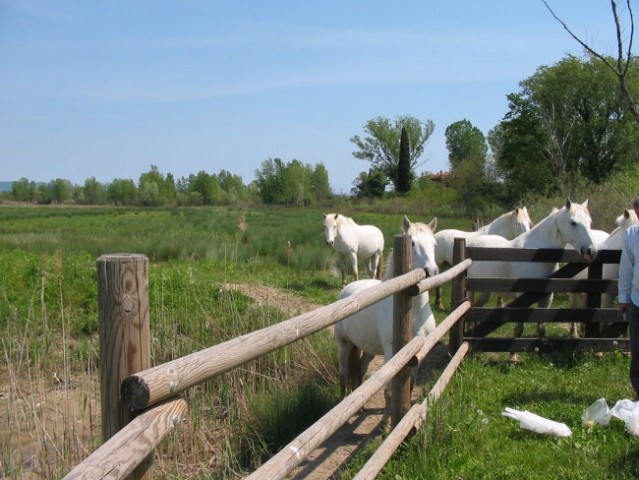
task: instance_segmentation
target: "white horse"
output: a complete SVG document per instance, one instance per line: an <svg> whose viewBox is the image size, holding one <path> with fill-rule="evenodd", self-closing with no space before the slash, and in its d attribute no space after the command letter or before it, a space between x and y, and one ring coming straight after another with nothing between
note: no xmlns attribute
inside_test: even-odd
<svg viewBox="0 0 639 480"><path fill-rule="evenodd" d="M562 209L553 209L551 213L528 232L521 234L511 241L496 235L487 235L471 237L467 242L467 247L504 248L528 248L532 249L547 248L565 248L568 244L573 246L580 254L583 260L590 261L594 258L597 252L597 247L591 229L592 220L588 208L588 199L582 204L573 203L568 199ZM470 266L467 272L467 277L546 278L559 268L557 263L495 261L476 261ZM552 293L545 296L537 303L539 307L546 308L550 306L553 297ZM483 306L488 300L491 292L482 292L475 303L476 306ZM523 332L523 324L518 324L515 329L515 335L520 337ZM545 332L544 324L538 323L538 335L543 336Z"/></svg>
<svg viewBox="0 0 639 480"><path fill-rule="evenodd" d="M513 239L519 235L528 231L532 228L533 223L527 211L527 207L518 208L503 214L494 220L489 224L485 225L476 231L469 232L455 229L445 229L435 233L435 237L437 244L435 255L436 263L441 271L453 265L453 247L455 238L462 238L466 239L481 235L498 235L509 240ZM443 311L444 307L441 298L441 288L436 286L434 304Z"/></svg>
<svg viewBox="0 0 639 480"><path fill-rule="evenodd" d="M617 250L621 251L623 248L624 238L626 230L629 226L639 222L636 214L633 209L625 209L623 213L615 220L616 228L606 237L597 244L597 250ZM619 263L605 263L602 267L602 279L618 279L619 273ZM571 294L571 303L574 308L583 303L583 294ZM612 305L613 298L607 294L602 294L602 306L609 309ZM579 335L576 323L570 323L570 336L576 339ZM586 270L581 270L574 278L579 279L583 279L587 278Z"/></svg>
<svg viewBox="0 0 639 480"><path fill-rule="evenodd" d="M359 260L364 262L370 278L381 278L382 274L384 239L383 233L378 227L371 225L358 225L352 218L336 213L324 214L324 229L326 243L336 250L343 286L346 282L346 277L348 273L354 274L355 280L359 280L358 265ZM347 264L350 260L350 270Z"/></svg>
<svg viewBox="0 0 639 480"><path fill-rule="evenodd" d="M377 355L383 355L385 363L392 357L393 317L393 297L388 297L346 318L335 325L334 330L339 366L340 392L343 397L347 390L355 389L361 384L370 362ZM438 275L438 268L434 260L435 248L434 231L438 222L435 217L429 224L413 223L404 215L402 225L404 233L412 236L412 268L425 268L430 276ZM413 313L413 336L421 335L425 336L435 329L436 323L429 304L429 294L425 292L413 298L412 303ZM363 290L379 284L380 280L369 279L352 282L339 293L339 298L343 299ZM394 277L393 261L387 263L385 279ZM387 407L389 407L389 393L388 386L385 392ZM360 352L364 352L360 360Z"/></svg>

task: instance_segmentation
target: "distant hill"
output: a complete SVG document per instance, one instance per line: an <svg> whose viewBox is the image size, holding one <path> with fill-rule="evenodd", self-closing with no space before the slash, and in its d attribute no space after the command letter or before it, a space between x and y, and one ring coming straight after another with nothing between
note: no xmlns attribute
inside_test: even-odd
<svg viewBox="0 0 639 480"><path fill-rule="evenodd" d="M0 181L0 192L12 191L12 187L13 181Z"/></svg>

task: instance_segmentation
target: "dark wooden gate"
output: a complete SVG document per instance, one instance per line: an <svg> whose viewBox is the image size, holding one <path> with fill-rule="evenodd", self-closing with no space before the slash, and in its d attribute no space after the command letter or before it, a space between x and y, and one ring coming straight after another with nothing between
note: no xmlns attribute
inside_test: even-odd
<svg viewBox="0 0 639 480"><path fill-rule="evenodd" d="M618 350L629 351L629 340L623 337L627 329L627 323L617 308L602 308L601 301L604 292L614 298L617 294L617 280L602 280L602 267L604 263L619 263L620 250L601 250L592 262L586 264L574 249L511 249L466 247L464 238L455 239L455 264L467 258L477 261L557 262L562 266L548 278L467 278L465 270L458 278L458 283L453 285L453 307L465 298L471 298L473 292L525 292L503 307L472 307L458 327L457 334L451 337L456 344L467 340L474 351L505 352L573 350L608 351ZM571 338L566 331L566 336L528 336L515 338L511 330L502 328L505 324L528 323L563 323L578 322L584 325L584 335L580 338ZM582 308L534 308L533 304L547 293L586 293L586 305ZM574 279L573 275L585 269L589 270L587 279Z"/></svg>

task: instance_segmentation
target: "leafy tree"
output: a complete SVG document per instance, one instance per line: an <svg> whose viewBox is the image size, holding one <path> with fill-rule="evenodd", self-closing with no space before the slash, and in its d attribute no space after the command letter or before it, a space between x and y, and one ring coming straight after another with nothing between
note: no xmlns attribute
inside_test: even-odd
<svg viewBox="0 0 639 480"><path fill-rule="evenodd" d="M128 205L134 205L137 200L137 189L135 183L130 179L114 179L107 187L107 199L115 205L119 206Z"/></svg>
<svg viewBox="0 0 639 480"><path fill-rule="evenodd" d="M509 194L533 192L542 194L556 191L562 184L569 185L581 177L595 183L601 183L617 170L636 161L639 138L639 126L624 107L621 92L616 86L615 76L598 61L568 56L551 67L542 66L530 77L520 83L521 92L509 95L509 111L500 125L501 133L492 139L503 142L496 149L495 162L508 187Z"/></svg>
<svg viewBox="0 0 639 480"><path fill-rule="evenodd" d="M311 183L311 188L314 195L314 199L318 201L322 201L330 198L331 194L331 188L330 188L328 172L324 164L318 162L313 170L310 181Z"/></svg>
<svg viewBox="0 0 639 480"><path fill-rule="evenodd" d="M548 141L548 133L544 127L539 111L531 101L521 95L511 94L507 96L509 103L509 111L496 129L496 133L491 136L493 142L499 142L498 147L493 149L497 173L502 179L506 196L508 202L514 204L526 198L528 194L532 192L543 195L549 195L555 192L558 185L558 180L549 162L544 161L544 147Z"/></svg>
<svg viewBox="0 0 639 480"><path fill-rule="evenodd" d="M189 177L189 193L192 194L196 192L202 197L195 196L191 197L205 205L213 205L217 203L221 203L222 194L222 190L216 177L209 174L202 170L195 175L191 174Z"/></svg>
<svg viewBox="0 0 639 480"><path fill-rule="evenodd" d="M86 179L84 184L82 196L83 202L84 203L92 205L101 205L106 202L107 194L106 187L102 184L97 181L95 177L91 177Z"/></svg>
<svg viewBox="0 0 639 480"><path fill-rule="evenodd" d="M268 204L277 204L282 200L284 187L283 182L283 173L285 166L281 159L277 158L274 159L270 158L263 161L260 169L255 171L256 182L260 197L263 203Z"/></svg>
<svg viewBox="0 0 639 480"><path fill-rule="evenodd" d="M72 183L68 180L62 179L55 179L49 183L48 187L49 193L49 198L52 203L57 204L61 204L70 199L71 199L73 191L73 187Z"/></svg>
<svg viewBox="0 0 639 480"><path fill-rule="evenodd" d="M383 197L389 180L381 169L372 169L367 172L361 172L358 177L354 182L354 187L351 193L358 198L379 198Z"/></svg>
<svg viewBox="0 0 639 480"><path fill-rule="evenodd" d="M399 156L397 189L398 193L403 194L407 193L410 191L413 178L411 178L410 159L410 145L407 132L405 127L402 127L401 132Z"/></svg>
<svg viewBox="0 0 639 480"><path fill-rule="evenodd" d="M378 117L367 122L363 127L368 136L364 138L356 135L349 140L356 145L359 150L352 153L356 158L370 161L374 169L383 172L398 191L398 173L400 137L402 128L406 129L411 148L410 155L410 164L411 178L415 177L414 173L417 166L417 160L422 155L425 143L430 137L434 129L434 123L430 120L423 122L409 115L397 117L394 123L384 117Z"/></svg>
<svg viewBox="0 0 639 480"><path fill-rule="evenodd" d="M464 119L453 123L447 127L445 131L446 145L449 152L449 162L452 170L456 171L464 161L472 160L477 166L485 164L487 156L487 149L486 140L482 132L468 120Z"/></svg>
<svg viewBox="0 0 639 480"><path fill-rule="evenodd" d="M14 181L12 184L12 197L15 201L24 202L31 202L35 201L36 197L36 183L27 179L28 178L23 177L18 181Z"/></svg>
<svg viewBox="0 0 639 480"><path fill-rule="evenodd" d="M311 204L315 200L325 199L331 193L328 184L328 175L324 165L319 164L314 168L295 159L287 164L278 158L272 159L270 158L262 162L262 167L255 172L256 179L252 186L257 190L257 194L263 203L293 206L303 206Z"/></svg>
<svg viewBox="0 0 639 480"><path fill-rule="evenodd" d="M170 173L165 177L159 170L157 166L152 165L150 171L142 174L139 180L140 200L143 205L150 206L168 205L174 202L176 193L175 184L173 177Z"/></svg>
<svg viewBox="0 0 639 480"><path fill-rule="evenodd" d="M244 200L248 198L248 192L242 180L241 176L231 174L231 173L225 170L221 170L217 176L218 183L222 189L226 194L227 202L230 203L234 203L240 199Z"/></svg>

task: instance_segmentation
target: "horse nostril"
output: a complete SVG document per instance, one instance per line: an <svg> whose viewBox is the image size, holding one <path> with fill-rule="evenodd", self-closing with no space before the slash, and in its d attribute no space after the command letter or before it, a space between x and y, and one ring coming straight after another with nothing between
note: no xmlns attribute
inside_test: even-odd
<svg viewBox="0 0 639 480"><path fill-rule="evenodd" d="M597 249L596 248L586 247L582 247L581 250L581 254L584 259L585 260L589 262L593 260L597 253Z"/></svg>

